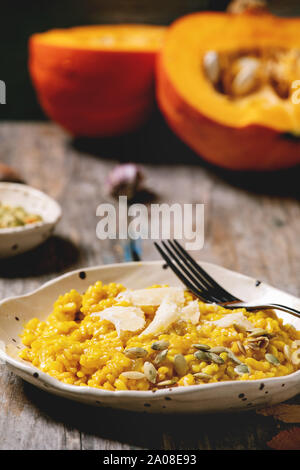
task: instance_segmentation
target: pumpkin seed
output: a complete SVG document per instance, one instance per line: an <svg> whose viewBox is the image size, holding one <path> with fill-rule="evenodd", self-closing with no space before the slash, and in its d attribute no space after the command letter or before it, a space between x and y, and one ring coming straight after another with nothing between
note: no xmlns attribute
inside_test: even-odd
<svg viewBox="0 0 300 470"><path fill-rule="evenodd" d="M200 379L205 379L203 380L207 379L208 380L212 378L212 376L208 374L201 372L197 372L199 373L194 373L193 376Z"/></svg>
<svg viewBox="0 0 300 470"><path fill-rule="evenodd" d="M227 348L226 347L226 351L228 355L228 356L231 360L237 364L242 364L242 363L236 356L231 349Z"/></svg>
<svg viewBox="0 0 300 470"><path fill-rule="evenodd" d="M253 91L256 85L257 81L257 74L259 66L258 60L253 58L244 58L239 60L240 64L239 65L240 69L233 80L232 85L232 91L234 95L241 96L245 95Z"/></svg>
<svg viewBox="0 0 300 470"><path fill-rule="evenodd" d="M268 347L269 343L269 338L265 336L258 336L260 337L248 338L247 340L247 344L251 347L249 348L255 349L264 348Z"/></svg>
<svg viewBox="0 0 300 470"><path fill-rule="evenodd" d="M294 349L296 349L299 345L300 347L300 340L296 340L294 341L293 341L291 346L293 350Z"/></svg>
<svg viewBox="0 0 300 470"><path fill-rule="evenodd" d="M218 82L220 74L220 69L219 56L217 52L215 51L208 51L204 56L203 60L203 64L206 75L209 80L214 84Z"/></svg>
<svg viewBox="0 0 300 470"><path fill-rule="evenodd" d="M280 363L280 362L277 357L276 358L273 354L267 353L265 355L266 360L272 364L275 365L279 365Z"/></svg>
<svg viewBox="0 0 300 470"><path fill-rule="evenodd" d="M154 362L157 366L158 365L163 362L166 358L168 353L168 349L166 349L161 351L156 355L156 356L154 360Z"/></svg>
<svg viewBox="0 0 300 470"><path fill-rule="evenodd" d="M176 354L174 358L174 366L176 373L180 376L182 376L186 374L188 370L188 365L185 358L182 354Z"/></svg>
<svg viewBox="0 0 300 470"><path fill-rule="evenodd" d="M242 325L237 322L236 321L233 325L237 332L242 333L246 333L246 328Z"/></svg>
<svg viewBox="0 0 300 470"><path fill-rule="evenodd" d="M123 377L127 378L128 379L138 380L139 379L145 378L145 374L141 373L142 372L132 371L122 372Z"/></svg>
<svg viewBox="0 0 300 470"><path fill-rule="evenodd" d="M193 344L192 347L197 348L195 349L206 351L210 349L210 346L209 346L205 344Z"/></svg>
<svg viewBox="0 0 300 470"><path fill-rule="evenodd" d="M134 347L125 350L124 353L126 356L133 359L140 358L147 356L148 352L144 349L139 347Z"/></svg>
<svg viewBox="0 0 300 470"><path fill-rule="evenodd" d="M171 379L169 380L162 381L158 383L157 382L157 386L161 386L159 387L173 385L177 382L175 379Z"/></svg>
<svg viewBox="0 0 300 470"><path fill-rule="evenodd" d="M293 364L295 365L299 365L300 363L300 348L298 349L292 353L291 359Z"/></svg>
<svg viewBox="0 0 300 470"><path fill-rule="evenodd" d="M153 350L162 351L160 350L164 350L169 347L169 343L170 342L161 340L162 341L157 341L152 344L151 347Z"/></svg>
<svg viewBox="0 0 300 470"><path fill-rule="evenodd" d="M289 346L288 345L284 345L283 351L286 358L289 360L291 359L290 350Z"/></svg>
<svg viewBox="0 0 300 470"><path fill-rule="evenodd" d="M221 357L214 353L209 351L208 353L207 351L207 354L211 360L213 362L219 364L223 364L225 363L223 359Z"/></svg>
<svg viewBox="0 0 300 470"><path fill-rule="evenodd" d="M199 360L202 361L209 362L210 359L207 353L207 352L201 350L194 352L194 357Z"/></svg>
<svg viewBox="0 0 300 470"><path fill-rule="evenodd" d="M220 353L228 351L227 350L227 348L221 346L217 346L217 347L210 348L209 353L211 353L220 354Z"/></svg>
<svg viewBox="0 0 300 470"><path fill-rule="evenodd" d="M247 365L245 364L241 364L237 365L234 369L234 371L239 375L249 374L250 372L250 371Z"/></svg>
<svg viewBox="0 0 300 470"><path fill-rule="evenodd" d="M237 341L237 345L241 354L245 355L246 354L246 350L244 346L241 342L242 341Z"/></svg>
<svg viewBox="0 0 300 470"><path fill-rule="evenodd" d="M153 364L149 362L145 362L144 365L144 373L147 379L152 383L156 383L157 375L157 371L153 365Z"/></svg>
<svg viewBox="0 0 300 470"><path fill-rule="evenodd" d="M251 337L265 336L264 335L268 336L269 334L267 330L260 328L256 328L254 329L253 329L249 335Z"/></svg>

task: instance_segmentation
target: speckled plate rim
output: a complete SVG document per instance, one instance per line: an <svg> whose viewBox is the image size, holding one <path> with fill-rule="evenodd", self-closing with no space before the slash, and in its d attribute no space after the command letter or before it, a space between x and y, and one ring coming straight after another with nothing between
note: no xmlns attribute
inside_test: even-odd
<svg viewBox="0 0 300 470"><path fill-rule="evenodd" d="M63 393L66 392L68 397L71 395L86 396L92 397L96 399L107 398L117 399L118 397L139 398L144 398L148 401L159 397L170 396L181 396L187 394L195 394L199 393L201 389L209 390L234 388L239 387L242 383L245 387L257 387L257 383L265 382L271 384L281 383L284 378L285 382L297 380L299 387L298 393L300 393L300 370L285 376L253 380L235 381L230 381L207 384L200 385L193 385L188 387L170 388L154 391L111 391L103 390L87 386L80 386L65 384L38 369L22 360L18 360L9 355L5 350L5 343L0 340L0 360L12 366L16 374L18 374L18 370L25 375L19 374L27 381L26 375L30 376L31 380L27 380L33 383L32 378L38 376L39 381L52 387ZM146 261L141 262L117 263L77 269L64 274L56 278L45 283L34 291L23 295L9 297L0 301L0 314L2 305L6 304L13 300L18 300L30 297L37 293L42 291L55 284L59 283L63 280L79 274L84 271L86 273L90 272L107 270L113 268L121 267L124 268L132 266L150 265L157 266L165 264L160 261ZM225 274L238 277L241 280L255 282L255 279L237 272L229 270L215 264L201 261L202 266L206 269L212 268L216 268ZM296 308L300 306L300 299L293 296L264 283L259 284L263 286L283 295L291 300L290 305Z"/></svg>
<svg viewBox="0 0 300 470"><path fill-rule="evenodd" d="M14 192L19 192L23 193L26 192L46 202L52 209L51 213L54 214L48 220L44 220L30 224L18 227L4 228L0 228L0 235L25 233L36 230L39 227L45 227L55 225L58 223L62 216L62 210L59 204L52 198L43 192L31 186L24 184L19 183L1 182L0 185L0 193L2 189Z"/></svg>

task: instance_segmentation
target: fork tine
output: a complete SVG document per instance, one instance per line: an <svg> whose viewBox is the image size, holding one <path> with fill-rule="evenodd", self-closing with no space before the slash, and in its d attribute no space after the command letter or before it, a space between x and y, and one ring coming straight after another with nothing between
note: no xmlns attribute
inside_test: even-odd
<svg viewBox="0 0 300 470"><path fill-rule="evenodd" d="M219 291L220 298L219 296L219 301L225 302L236 301L240 300L227 291L221 286L193 259L185 249L181 246L177 240L172 241L178 248L181 252L189 261L194 267L201 278L201 279L205 279L218 293Z"/></svg>
<svg viewBox="0 0 300 470"><path fill-rule="evenodd" d="M158 244L158 243L154 242L155 247L156 247L160 254L166 262L167 264L189 290L192 292L199 298L206 302L209 302L209 299L208 299L201 294L203 293L199 291L182 273L174 264L167 254L166 254Z"/></svg>
<svg viewBox="0 0 300 470"><path fill-rule="evenodd" d="M185 273L188 278L200 291L203 297L213 302L219 302L219 298L213 295L212 291L208 291L207 287L200 282L196 272L196 277L194 271L191 272L191 268L188 266L184 257L179 256L175 249L169 241L172 250L168 247L164 241L161 242L169 254L173 259L179 267Z"/></svg>

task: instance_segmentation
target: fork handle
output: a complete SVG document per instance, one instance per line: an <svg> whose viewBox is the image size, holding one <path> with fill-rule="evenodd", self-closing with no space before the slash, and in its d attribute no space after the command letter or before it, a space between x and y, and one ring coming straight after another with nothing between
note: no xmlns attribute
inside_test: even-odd
<svg viewBox="0 0 300 470"><path fill-rule="evenodd" d="M231 309L241 308L245 308L248 310L269 309L275 309L290 313L295 316L299 318L300 318L300 311L297 310L277 303L256 304L241 302L234 302L232 303L227 303L221 304L225 307Z"/></svg>

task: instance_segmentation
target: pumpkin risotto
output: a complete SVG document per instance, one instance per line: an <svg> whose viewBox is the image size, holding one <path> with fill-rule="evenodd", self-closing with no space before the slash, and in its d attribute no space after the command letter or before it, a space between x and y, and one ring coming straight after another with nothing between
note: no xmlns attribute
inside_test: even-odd
<svg viewBox="0 0 300 470"><path fill-rule="evenodd" d="M60 296L54 304L53 311L45 322L33 317L26 325L21 339L26 347L20 352L20 357L43 371L65 383L81 386L89 386L107 390L148 390L234 380L262 379L290 374L300 368L300 332L276 316L272 310L249 312L244 309L229 310L219 306L198 301L191 293L180 288L164 286L153 286L147 289L127 290L121 285L113 283L104 286L99 280L82 295L74 290Z"/></svg>

